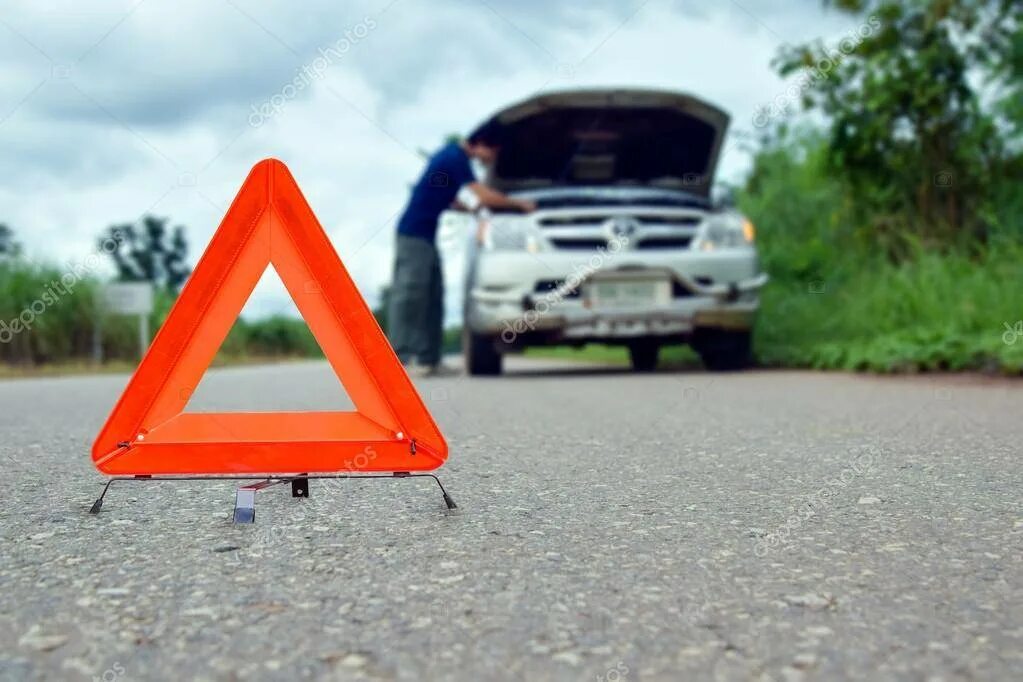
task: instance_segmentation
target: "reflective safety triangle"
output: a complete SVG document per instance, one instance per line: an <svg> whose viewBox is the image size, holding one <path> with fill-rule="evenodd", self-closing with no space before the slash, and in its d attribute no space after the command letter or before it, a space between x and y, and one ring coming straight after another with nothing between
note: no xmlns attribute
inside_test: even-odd
<svg viewBox="0 0 1023 682"><path fill-rule="evenodd" d="M94 444L91 457L101 473L123 475L164 474L317 473L433 470L447 459L446 442L287 168L278 159L259 161L249 175ZM352 412L183 413L185 406L267 266L274 267L356 408Z"/></svg>

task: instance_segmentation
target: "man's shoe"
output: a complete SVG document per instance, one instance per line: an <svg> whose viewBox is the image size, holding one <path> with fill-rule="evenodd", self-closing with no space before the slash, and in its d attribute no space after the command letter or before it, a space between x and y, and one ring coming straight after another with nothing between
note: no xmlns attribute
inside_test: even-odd
<svg viewBox="0 0 1023 682"><path fill-rule="evenodd" d="M445 364L441 362L428 367L428 372L423 376L440 378L447 377L455 377L460 376L462 372L458 369Z"/></svg>
<svg viewBox="0 0 1023 682"><path fill-rule="evenodd" d="M409 377L414 379L428 377L432 369L431 366L422 365L414 360L403 364L405 370Z"/></svg>

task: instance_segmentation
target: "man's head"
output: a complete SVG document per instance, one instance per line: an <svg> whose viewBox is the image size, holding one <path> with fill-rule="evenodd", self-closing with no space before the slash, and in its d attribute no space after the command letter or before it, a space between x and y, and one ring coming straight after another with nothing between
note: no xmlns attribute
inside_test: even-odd
<svg viewBox="0 0 1023 682"><path fill-rule="evenodd" d="M490 119L470 134L465 143L467 153L472 157L477 159L486 165L491 165L496 159L503 142L504 132L504 126L494 119Z"/></svg>

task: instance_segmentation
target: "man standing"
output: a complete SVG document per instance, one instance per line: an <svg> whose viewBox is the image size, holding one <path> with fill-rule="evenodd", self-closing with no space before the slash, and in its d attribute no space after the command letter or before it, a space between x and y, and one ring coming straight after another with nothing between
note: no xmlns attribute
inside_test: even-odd
<svg viewBox="0 0 1023 682"><path fill-rule="evenodd" d="M440 364L443 333L443 276L440 257L435 241L440 214L455 203L460 190L467 186L481 206L530 212L535 208L534 202L514 199L477 181L471 167L471 158L489 166L495 162L501 145L502 127L494 120L484 124L465 140L450 142L431 157L424 172L412 189L411 197L398 222L395 265L389 303L388 320L390 341L405 367L417 375L432 376L456 372Z"/></svg>

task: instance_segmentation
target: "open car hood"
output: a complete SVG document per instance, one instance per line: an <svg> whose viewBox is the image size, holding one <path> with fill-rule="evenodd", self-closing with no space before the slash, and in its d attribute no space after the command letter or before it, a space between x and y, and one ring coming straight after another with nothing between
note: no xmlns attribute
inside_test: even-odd
<svg viewBox="0 0 1023 682"><path fill-rule="evenodd" d="M675 188L708 197L729 117L722 109L688 95L654 90L601 89L558 92L536 96L498 112L494 117L506 127L506 137L495 167L490 170L489 183L505 191L545 187L609 185Z"/></svg>

